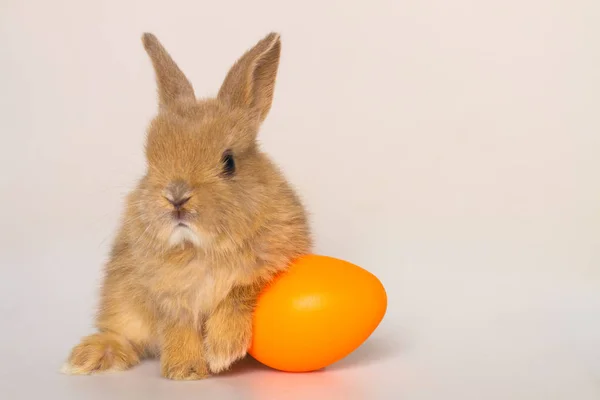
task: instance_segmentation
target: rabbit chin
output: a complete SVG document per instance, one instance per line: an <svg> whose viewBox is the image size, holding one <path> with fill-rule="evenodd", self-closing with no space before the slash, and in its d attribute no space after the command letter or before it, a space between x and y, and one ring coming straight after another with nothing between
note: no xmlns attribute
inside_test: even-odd
<svg viewBox="0 0 600 400"><path fill-rule="evenodd" d="M202 242L197 232L196 232L187 226L183 226L177 225L173 230L169 237L168 243L171 247L175 247L183 244L187 241L197 247L201 246Z"/></svg>

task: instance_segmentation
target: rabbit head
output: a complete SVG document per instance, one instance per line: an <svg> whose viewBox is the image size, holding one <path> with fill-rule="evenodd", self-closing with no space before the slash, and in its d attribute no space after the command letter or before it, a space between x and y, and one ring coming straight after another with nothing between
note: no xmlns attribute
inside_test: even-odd
<svg viewBox="0 0 600 400"><path fill-rule="evenodd" d="M154 35L148 33L143 35L143 43L154 67L158 89L159 111L148 128L146 148L147 171L139 186L132 211L144 229L144 235L171 246L187 243L200 247L213 246L219 243L242 243L270 220L278 218L273 213L286 213L293 218L294 209L300 206L278 170L258 148L256 138L260 126L270 110L278 67L281 45L279 35L272 32L243 55L231 68L215 98L198 100L189 81Z"/></svg>

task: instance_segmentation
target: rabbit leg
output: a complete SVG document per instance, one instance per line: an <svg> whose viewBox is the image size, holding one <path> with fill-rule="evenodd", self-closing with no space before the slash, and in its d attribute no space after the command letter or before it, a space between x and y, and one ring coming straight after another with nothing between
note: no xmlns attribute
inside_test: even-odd
<svg viewBox="0 0 600 400"><path fill-rule="evenodd" d="M85 375L103 372L125 370L139 363L141 358L151 350L152 338L151 333L152 329L151 320L142 310L129 303L123 298L117 299L113 297L105 300L98 316L97 323L100 332L84 337L81 341L72 351L67 362L61 371L68 374Z"/></svg>
<svg viewBox="0 0 600 400"><path fill-rule="evenodd" d="M204 351L202 341L201 333L191 324L184 324L176 322L162 326L161 365L161 372L164 377L175 380L196 380L205 378L210 374L203 355Z"/></svg>
<svg viewBox="0 0 600 400"><path fill-rule="evenodd" d="M63 367L62 372L74 375L86 375L104 372L125 370L139 363L141 353L138 347L122 335L115 333L106 331L96 333L83 338L81 342L73 349L67 362Z"/></svg>
<svg viewBox="0 0 600 400"><path fill-rule="evenodd" d="M239 287L233 289L231 293L221 302L217 308L207 319L205 325L205 338L204 342L207 361L211 372L216 373L226 370L236 361L244 357L250 347L252 334L252 320L253 310L258 292L256 287Z"/></svg>

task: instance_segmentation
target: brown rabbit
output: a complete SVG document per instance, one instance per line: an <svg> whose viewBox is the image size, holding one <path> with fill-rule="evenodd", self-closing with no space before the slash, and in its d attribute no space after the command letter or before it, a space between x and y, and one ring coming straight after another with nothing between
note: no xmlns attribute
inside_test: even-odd
<svg viewBox="0 0 600 400"><path fill-rule="evenodd" d="M158 86L159 113L149 126L146 145L147 171L137 186L128 196L124 218L115 240L105 272L96 324L99 331L85 338L73 349L63 371L72 374L88 374L112 370L125 370L139 363L143 357L160 356L162 376L179 380L200 379L229 368L232 363L245 356L251 340L253 309L258 293L275 274L285 269L293 259L310 251L311 244L306 215L300 201L279 171L259 149L256 140L257 133L271 106L281 47L279 35L272 32L242 56L231 68L216 98L197 101L190 83L156 38L148 33L143 36L144 46L152 61Z"/></svg>

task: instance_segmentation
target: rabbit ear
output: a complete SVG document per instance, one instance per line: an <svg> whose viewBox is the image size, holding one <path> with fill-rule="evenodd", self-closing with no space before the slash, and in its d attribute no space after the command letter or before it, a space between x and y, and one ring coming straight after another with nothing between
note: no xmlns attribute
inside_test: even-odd
<svg viewBox="0 0 600 400"><path fill-rule="evenodd" d="M280 36L276 33L271 33L256 44L253 48L248 51L232 66L219 91L218 98L234 107L245 108L258 113L261 122L265 119L271 107L281 48Z"/></svg>
<svg viewBox="0 0 600 400"><path fill-rule="evenodd" d="M144 47L152 62L155 72L158 89L159 105L160 108L167 108L181 101L191 100L195 101L195 95L192 86L186 77L165 49L154 35L150 33L145 33L142 39Z"/></svg>

